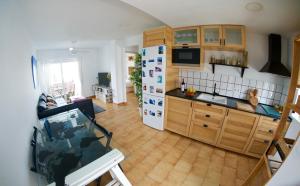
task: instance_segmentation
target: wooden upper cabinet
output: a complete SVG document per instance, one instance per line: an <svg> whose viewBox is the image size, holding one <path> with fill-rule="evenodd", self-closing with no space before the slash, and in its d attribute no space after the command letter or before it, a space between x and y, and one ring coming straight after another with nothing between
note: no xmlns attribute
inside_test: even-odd
<svg viewBox="0 0 300 186"><path fill-rule="evenodd" d="M173 46L200 46L200 27L196 26L192 27L187 27L177 28L173 29Z"/></svg>
<svg viewBox="0 0 300 186"><path fill-rule="evenodd" d="M225 118L220 136L218 140L218 146L226 149L238 152L244 152L251 139L256 128L259 117L258 115L246 112L235 110L230 109L227 116Z"/></svg>
<svg viewBox="0 0 300 186"><path fill-rule="evenodd" d="M160 45L164 45L171 46L172 44L172 30L170 27L164 26L162 27L156 28L149 30L144 31L143 36L143 47L148 47Z"/></svg>
<svg viewBox="0 0 300 186"><path fill-rule="evenodd" d="M244 26L239 26L225 25L227 26L222 26L223 36L223 46L228 48L239 49L245 49L245 28Z"/></svg>
<svg viewBox="0 0 300 186"><path fill-rule="evenodd" d="M222 38L222 29L221 25L209 25L205 26L202 26L201 29L201 42L202 46L219 47L221 46Z"/></svg>
<svg viewBox="0 0 300 186"><path fill-rule="evenodd" d="M206 26L201 26L201 45L204 47L214 47L226 49L231 49L244 50L246 45L245 27L241 25L208 25Z"/></svg>
<svg viewBox="0 0 300 186"><path fill-rule="evenodd" d="M164 128L179 134L186 136L188 136L190 124L191 115L192 111L191 102L190 100L183 99L170 96L166 96L165 117L165 124Z"/></svg>

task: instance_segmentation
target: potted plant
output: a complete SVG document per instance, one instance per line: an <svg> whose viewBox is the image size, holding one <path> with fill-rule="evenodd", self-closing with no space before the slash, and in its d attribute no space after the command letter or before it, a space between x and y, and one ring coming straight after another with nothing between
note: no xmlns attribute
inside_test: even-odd
<svg viewBox="0 0 300 186"><path fill-rule="evenodd" d="M140 54L136 54L134 64L135 62L135 67L133 71L130 75L130 79L132 82L135 88L135 95L137 96L139 108L140 115L142 118L142 102L143 104L142 95L142 69L141 56Z"/></svg>

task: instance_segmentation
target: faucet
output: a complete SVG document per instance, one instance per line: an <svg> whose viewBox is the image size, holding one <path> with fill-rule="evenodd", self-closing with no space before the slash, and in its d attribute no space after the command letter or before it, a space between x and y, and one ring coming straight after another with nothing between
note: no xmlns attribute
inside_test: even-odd
<svg viewBox="0 0 300 186"><path fill-rule="evenodd" d="M216 93L216 82L214 85L213 96L219 95L220 94Z"/></svg>

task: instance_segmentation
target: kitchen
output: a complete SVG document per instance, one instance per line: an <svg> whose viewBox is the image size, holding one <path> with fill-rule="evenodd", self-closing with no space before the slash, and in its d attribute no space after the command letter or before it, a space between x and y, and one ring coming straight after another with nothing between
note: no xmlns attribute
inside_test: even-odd
<svg viewBox="0 0 300 186"><path fill-rule="evenodd" d="M144 102L143 120L145 125L161 130L165 129L173 132L219 148L257 158L261 158L269 149L275 136L279 131L285 134L290 122L288 118L285 124L279 124L284 103L288 96L290 77L290 71L280 61L288 61L288 42L276 34L269 34L268 39L260 41L250 41L247 46L247 39L246 27L242 25L229 25L203 25L179 28L161 27L145 31L143 36L144 46L142 57L144 66L143 71ZM158 84L150 80L157 74L147 77L147 71L156 67L148 65L148 61L155 62L155 57L164 59L163 81ZM152 100L165 98L164 111L159 107L155 107L155 101L151 101L151 107L148 100ZM148 91L148 86L152 88L164 85L164 91L159 94L152 94ZM267 48L266 53L259 51L260 47L254 49L253 42L261 42ZM264 64L258 69L255 61L260 57L266 58ZM155 116L155 109L160 112L159 117ZM163 47L164 53L157 53ZM272 170L273 175L277 170Z"/></svg>

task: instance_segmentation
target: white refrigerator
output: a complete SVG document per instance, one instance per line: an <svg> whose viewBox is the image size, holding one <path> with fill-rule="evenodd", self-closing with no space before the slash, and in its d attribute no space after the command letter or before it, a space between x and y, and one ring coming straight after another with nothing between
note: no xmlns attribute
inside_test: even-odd
<svg viewBox="0 0 300 186"><path fill-rule="evenodd" d="M158 46L148 47L142 49L142 79L143 101L143 123L151 127L159 130L163 130L164 120L164 113L165 81L166 59L166 46L162 45Z"/></svg>

